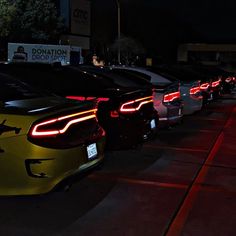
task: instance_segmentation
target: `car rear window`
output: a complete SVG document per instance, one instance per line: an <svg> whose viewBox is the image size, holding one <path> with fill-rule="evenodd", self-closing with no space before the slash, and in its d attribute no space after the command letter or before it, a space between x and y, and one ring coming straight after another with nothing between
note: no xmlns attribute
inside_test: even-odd
<svg viewBox="0 0 236 236"><path fill-rule="evenodd" d="M179 81L179 79L176 74L172 73L169 73L170 71L157 68L153 67L148 67L145 69L151 72L159 75L162 76L167 79L173 82L176 82L178 79Z"/></svg>
<svg viewBox="0 0 236 236"><path fill-rule="evenodd" d="M2 73L0 73L0 101L6 102L7 101L21 100L34 98L49 95L43 92L39 92L39 91L32 88L26 84L19 81L20 80L15 79L12 77Z"/></svg>
<svg viewBox="0 0 236 236"><path fill-rule="evenodd" d="M132 74L140 77L150 82L151 80L151 76L148 75L138 71L126 69L121 69L124 70L126 72L128 72Z"/></svg>
<svg viewBox="0 0 236 236"><path fill-rule="evenodd" d="M112 72L120 76L120 77L124 77L127 80L131 82L136 86L139 87L148 86L150 82L150 76L145 76L144 74L140 73L136 73L132 71L130 71L123 69L112 69Z"/></svg>
<svg viewBox="0 0 236 236"><path fill-rule="evenodd" d="M5 65L1 70L17 79L30 85L36 88L42 89L43 91L47 91L52 92L58 95L62 95L62 96L73 93L78 93L79 91L96 90L100 90L98 91L104 90L105 86L99 79L87 74L83 73L77 69L67 66L63 66L55 67L51 65L37 64L28 64L30 63L25 64L21 63L22 64L13 64Z"/></svg>
<svg viewBox="0 0 236 236"><path fill-rule="evenodd" d="M131 88L135 88L146 87L151 86L148 81L142 78L136 76L131 73L118 73L114 70L116 69L91 67L83 66L79 66L81 67L77 67L82 71L87 72L88 74L96 76L99 81L105 86L108 88L127 87Z"/></svg>
<svg viewBox="0 0 236 236"><path fill-rule="evenodd" d="M98 75L99 75L104 78L104 82L106 80L110 80L113 84L119 87L123 87L138 88L143 87L148 85L148 81L144 80L141 80L131 73L127 74L128 73L115 73L115 71L111 70L113 71L98 71L94 72Z"/></svg>

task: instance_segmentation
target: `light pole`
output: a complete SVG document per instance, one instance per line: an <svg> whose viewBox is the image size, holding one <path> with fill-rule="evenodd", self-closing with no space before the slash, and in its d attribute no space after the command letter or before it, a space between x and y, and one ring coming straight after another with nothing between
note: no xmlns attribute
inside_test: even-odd
<svg viewBox="0 0 236 236"><path fill-rule="evenodd" d="M121 24L120 19L120 0L116 0L117 4L117 16L118 24L117 22L118 29L117 27L118 33L117 31L118 35L117 41L118 43L118 64L122 63L121 62L121 52L120 48L121 50L120 46L121 32L120 27L121 29L120 24Z"/></svg>

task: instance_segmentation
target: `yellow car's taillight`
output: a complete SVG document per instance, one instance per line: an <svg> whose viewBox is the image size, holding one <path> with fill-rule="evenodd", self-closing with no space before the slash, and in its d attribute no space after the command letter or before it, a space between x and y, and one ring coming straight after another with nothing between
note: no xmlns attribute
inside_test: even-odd
<svg viewBox="0 0 236 236"><path fill-rule="evenodd" d="M69 114L68 115L56 117L48 120L43 120L39 122L36 122L31 128L29 134L30 137L46 137L55 136L66 133L69 128L70 128L74 125L81 122L92 119L96 119L96 115L97 109L93 109L91 110Z"/></svg>

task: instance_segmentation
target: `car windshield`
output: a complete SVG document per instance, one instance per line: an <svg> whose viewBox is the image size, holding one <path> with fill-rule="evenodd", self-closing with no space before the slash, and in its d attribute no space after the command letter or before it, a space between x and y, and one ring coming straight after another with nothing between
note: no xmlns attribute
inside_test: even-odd
<svg viewBox="0 0 236 236"><path fill-rule="evenodd" d="M5 74L0 73L0 101L5 102L10 101L27 99L36 98L47 95L49 95L45 93L32 88L26 84L19 81Z"/></svg>

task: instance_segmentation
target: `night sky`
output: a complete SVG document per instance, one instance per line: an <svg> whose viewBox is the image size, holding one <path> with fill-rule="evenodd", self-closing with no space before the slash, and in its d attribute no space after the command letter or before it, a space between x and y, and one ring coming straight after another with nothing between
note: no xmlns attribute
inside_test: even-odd
<svg viewBox="0 0 236 236"><path fill-rule="evenodd" d="M134 38L144 46L149 54L158 54L164 57L175 57L176 49L178 44L190 42L205 43L236 43L236 0L201 0L195 1L191 0L120 0L121 4L121 31L125 36L129 36ZM109 46L117 36L117 9L115 0L92 0L92 12L93 20L92 31L93 45L102 44Z"/></svg>

